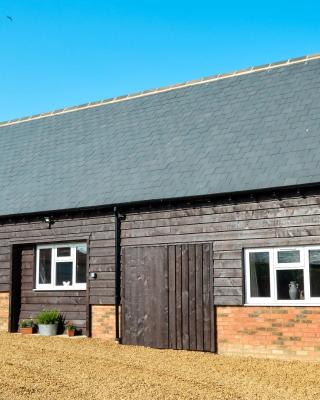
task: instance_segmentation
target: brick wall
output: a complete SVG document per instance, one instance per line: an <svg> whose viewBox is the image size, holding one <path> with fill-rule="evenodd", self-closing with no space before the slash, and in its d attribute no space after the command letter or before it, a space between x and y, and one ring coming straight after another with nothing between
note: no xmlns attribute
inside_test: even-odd
<svg viewBox="0 0 320 400"><path fill-rule="evenodd" d="M259 356L271 358L285 358L315 360L320 360L320 307L249 307L227 306L219 306L217 309L217 335L218 353L226 353Z"/></svg>
<svg viewBox="0 0 320 400"><path fill-rule="evenodd" d="M92 324L91 329L92 337L113 340L115 339L115 307L110 305L93 305L91 309L91 318ZM120 320L121 318L121 312L120 314Z"/></svg>
<svg viewBox="0 0 320 400"><path fill-rule="evenodd" d="M9 293L0 293L0 331L8 331L8 327L9 309Z"/></svg>

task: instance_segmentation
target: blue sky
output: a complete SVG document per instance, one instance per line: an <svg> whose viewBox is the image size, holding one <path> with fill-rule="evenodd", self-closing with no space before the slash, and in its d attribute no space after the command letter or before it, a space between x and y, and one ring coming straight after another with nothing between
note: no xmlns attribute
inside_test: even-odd
<svg viewBox="0 0 320 400"><path fill-rule="evenodd" d="M87 102L207 76L213 74L313 53L320 52L320 1L232 1L172 1L54 0L0 0L0 83L0 120L5 120ZM12 23L6 16L13 16Z"/></svg>

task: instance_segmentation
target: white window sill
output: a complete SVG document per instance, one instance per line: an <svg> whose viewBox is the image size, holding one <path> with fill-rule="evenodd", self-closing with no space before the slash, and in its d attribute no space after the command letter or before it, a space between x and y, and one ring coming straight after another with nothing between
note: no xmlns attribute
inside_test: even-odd
<svg viewBox="0 0 320 400"><path fill-rule="evenodd" d="M32 290L35 292L42 292L55 291L59 292L60 291L85 291L88 289L81 287L82 288L72 287L62 287L60 288L37 288Z"/></svg>

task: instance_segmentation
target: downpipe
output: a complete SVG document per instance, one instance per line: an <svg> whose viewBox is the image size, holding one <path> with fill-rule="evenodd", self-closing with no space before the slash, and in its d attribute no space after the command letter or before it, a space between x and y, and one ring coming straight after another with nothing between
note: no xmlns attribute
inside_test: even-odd
<svg viewBox="0 0 320 400"><path fill-rule="evenodd" d="M116 206L114 207L115 227L115 340L117 343L121 343L120 330L120 312L119 312L121 301L121 222L125 217L121 214Z"/></svg>

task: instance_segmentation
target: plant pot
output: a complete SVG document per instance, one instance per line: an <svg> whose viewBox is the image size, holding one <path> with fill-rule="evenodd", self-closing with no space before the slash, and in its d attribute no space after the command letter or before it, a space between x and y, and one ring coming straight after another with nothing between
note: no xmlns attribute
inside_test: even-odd
<svg viewBox="0 0 320 400"><path fill-rule="evenodd" d="M53 336L57 335L57 324L39 324L38 326L39 330L39 334L45 336Z"/></svg>
<svg viewBox="0 0 320 400"><path fill-rule="evenodd" d="M32 334L33 332L33 327L22 327L24 328L20 328L20 333L23 334Z"/></svg>
<svg viewBox="0 0 320 400"><path fill-rule="evenodd" d="M73 329L74 330L68 329L67 332L68 336L71 337L75 336L76 331Z"/></svg>

